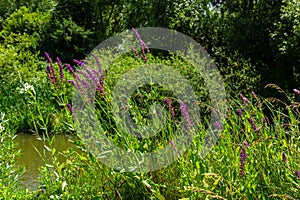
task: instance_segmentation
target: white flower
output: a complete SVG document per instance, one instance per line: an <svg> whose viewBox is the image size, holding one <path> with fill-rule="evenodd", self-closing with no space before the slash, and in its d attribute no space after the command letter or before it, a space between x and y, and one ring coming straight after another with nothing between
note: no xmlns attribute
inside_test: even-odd
<svg viewBox="0 0 300 200"><path fill-rule="evenodd" d="M23 88L20 89L20 92L21 94L26 93L29 91L33 91L31 92L35 93L34 87L30 84L29 83L25 83Z"/></svg>
<svg viewBox="0 0 300 200"><path fill-rule="evenodd" d="M1 123L0 124L0 133L4 131L5 128L3 127Z"/></svg>

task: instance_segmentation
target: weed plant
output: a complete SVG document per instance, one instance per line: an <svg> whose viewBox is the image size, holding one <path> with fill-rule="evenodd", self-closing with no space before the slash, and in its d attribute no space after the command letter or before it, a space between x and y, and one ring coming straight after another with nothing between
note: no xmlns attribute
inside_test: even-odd
<svg viewBox="0 0 300 200"><path fill-rule="evenodd" d="M12 142L13 136L1 132L2 147L1 156L1 179L3 188L2 193L3 198L34 199L216 199L300 199L300 150L299 117L298 102L300 92L295 89L293 97L289 97L289 102L280 107L276 105L280 100L266 99L253 93L238 94L228 97L228 107L224 116L223 124L220 128L220 137L216 145L211 148L208 156L202 157L200 153L207 130L209 119L209 102L203 81L193 71L188 63L175 56L171 55L168 59L158 58L142 52L142 59L138 60L127 54L120 58L108 69L102 69L106 60L100 56L95 58L95 63L99 70L94 71L86 67L83 62L74 60L75 66L67 64L63 67L58 58L55 63L46 53L49 64L46 70L47 80L34 83L24 83L13 93L21 99L18 107L19 113L14 116L22 116L21 120L14 119L14 124L24 123L21 127L27 127L37 133L44 144L44 151L39 153L43 159L47 153L51 154L52 161L48 162L44 159L45 165L41 169L40 186L37 191L16 190L17 179L12 177L15 158L18 154ZM52 146L54 137L48 137L55 132L76 131L76 125L71 119L71 114L75 112L71 102L71 91L90 86L95 86L94 100L98 119L100 121L106 137L116 145L127 151L142 152L151 152L171 143L175 133L182 125L178 121L190 122L187 118L189 113L175 95L166 88L150 82L144 86L137 89L130 98L130 115L135 123L142 125L149 125L149 110L155 102L165 111L166 120L161 130L156 136L144 139L130 135L119 126L112 112L112 89L122 74L128 70L139 66L145 63L150 64L160 63L168 65L177 70L187 78L198 96L203 96L198 101L203 115L198 125L197 133L184 155L168 166L158 170L149 172L127 172L123 169L117 170L108 167L98 160L86 147L80 139L72 141L75 146L63 152L59 152ZM67 159L61 163L57 158L60 153ZM26 114L22 109L30 111ZM177 146L173 146L175 152Z"/></svg>

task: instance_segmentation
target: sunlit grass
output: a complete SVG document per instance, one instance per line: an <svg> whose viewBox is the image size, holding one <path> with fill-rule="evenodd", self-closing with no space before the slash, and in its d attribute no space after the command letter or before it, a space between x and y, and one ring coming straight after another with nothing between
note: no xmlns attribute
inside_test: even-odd
<svg viewBox="0 0 300 200"><path fill-rule="evenodd" d="M11 135L1 132L1 140L6 141L1 148L1 178L3 189L1 195L9 199L9 195L16 194L15 198L24 199L124 199L266 199L274 198L287 199L299 199L300 179L299 175L300 165L299 157L300 153L299 115L297 102L295 96L290 95L289 102L278 105L279 100L271 99L265 99L252 93L228 97L228 110L224 113L225 118L218 142L205 157L201 157L201 150L208 125L209 115L204 106L201 110L204 114L191 145L184 155L168 166L152 172L142 173L117 171L106 166L91 154L81 140L71 141L76 145L62 153L66 158L64 162L60 162L57 158L61 152L57 152L52 145L54 138L48 136L56 132L72 131L76 128L71 119L72 109L65 106L70 102L70 84L67 80L73 77L66 69L67 78L61 85L47 82L47 84L32 83L32 87L19 86L18 90L9 93L22 99L16 102L20 113L10 114L16 118L25 114L21 107L27 111L26 120L15 120L14 123L19 127L30 127L36 134L45 139L45 152L40 152L42 158L44 153L51 154L52 162L44 160L45 164L41 169L40 186L38 190L30 192L16 186L18 181L11 176L18 152L14 143ZM161 130L154 136L142 139L130 134L122 129L114 120L111 101L111 89L114 85L114 75L122 72L108 71L108 76L104 76L105 88L95 95L96 108L98 119L101 123L107 137L116 145L126 150L137 152L150 152L168 145L181 125L179 122L183 120L181 116L180 102L170 91L158 85L150 84L140 88L130 97L130 115L136 124L149 125L149 110L154 103L158 103L165 112L165 120ZM127 66L138 66L135 60L128 58L118 60L118 65ZM149 57L148 62L167 63L167 61ZM170 105L166 103L165 97L169 99L174 109L174 115L170 109ZM195 89L203 87L197 83ZM181 63L184 70L188 68ZM7 97L1 96L3 102ZM175 63L168 63L176 67Z"/></svg>

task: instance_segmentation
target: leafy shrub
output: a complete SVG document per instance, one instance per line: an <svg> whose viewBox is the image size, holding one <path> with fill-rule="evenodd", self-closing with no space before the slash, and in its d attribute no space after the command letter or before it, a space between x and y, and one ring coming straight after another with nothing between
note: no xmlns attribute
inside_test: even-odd
<svg viewBox="0 0 300 200"><path fill-rule="evenodd" d="M5 81L9 79L10 85L12 81L20 81L19 78L27 80L36 76L36 72L42 69L43 63L39 57L39 53L37 50L37 48L42 39L41 36L44 31L44 27L48 24L50 19L50 15L45 13L33 12L31 13L27 7L22 7L12 14L4 21L3 25L3 29L0 33L0 53L0 68L2 69L0 73L0 79Z"/></svg>

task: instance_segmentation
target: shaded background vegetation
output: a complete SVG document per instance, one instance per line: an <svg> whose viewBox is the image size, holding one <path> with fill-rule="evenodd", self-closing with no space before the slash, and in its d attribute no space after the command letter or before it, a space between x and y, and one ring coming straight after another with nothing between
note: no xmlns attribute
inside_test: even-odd
<svg viewBox="0 0 300 200"><path fill-rule="evenodd" d="M156 26L174 29L188 35L203 45L215 60L226 81L229 81L228 87L236 92L255 89L265 95L264 86L269 83L274 83L285 89L291 89L299 85L299 66L300 54L299 50L300 22L300 6L298 0L272 0L260 1L252 0L247 2L235 0L230 1L210 0L166 0L162 1L158 0L141 1L131 0L37 0L24 1L20 0L1 0L0 5L0 66L1 70L0 77L3 81L5 76L13 75L19 70L25 76L30 76L28 71L43 70L39 62L45 60L41 56L47 50L53 57L60 56L64 62L70 62L72 58L82 59L98 44L105 39L124 30L134 27Z"/></svg>

